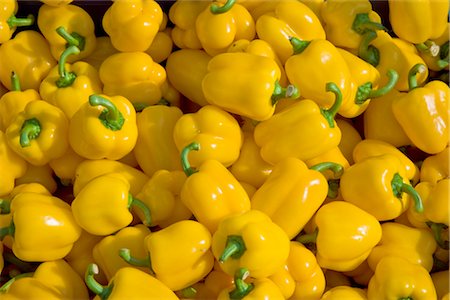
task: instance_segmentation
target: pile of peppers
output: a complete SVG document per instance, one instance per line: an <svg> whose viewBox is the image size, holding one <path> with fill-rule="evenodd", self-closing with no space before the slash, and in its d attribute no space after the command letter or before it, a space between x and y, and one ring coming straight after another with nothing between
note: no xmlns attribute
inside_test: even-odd
<svg viewBox="0 0 450 300"><path fill-rule="evenodd" d="M88 2L67 0L40 0L34 14L23 14L21 0L2 0L0 4L0 291L1 299L244 299L296 299L449 300L449 267L449 41L448 0L386 0L384 14L376 11L369 0L178 0L170 2L149 0L106 0L100 20L94 18Z"/></svg>

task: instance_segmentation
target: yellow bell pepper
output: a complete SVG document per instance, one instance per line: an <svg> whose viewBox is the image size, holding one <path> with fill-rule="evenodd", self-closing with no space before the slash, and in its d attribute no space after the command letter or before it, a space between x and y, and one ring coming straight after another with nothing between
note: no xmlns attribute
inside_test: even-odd
<svg viewBox="0 0 450 300"><path fill-rule="evenodd" d="M5 42L0 45L0 64L2 67L0 71L0 81L8 90L12 90L11 75L14 71L20 79L21 88L25 90L30 89L39 90L39 85L49 72L58 62L52 56L48 42L42 34L35 30L25 30L19 32L11 39ZM23 51L17 51L18 48Z"/></svg>
<svg viewBox="0 0 450 300"><path fill-rule="evenodd" d="M261 149L260 153L263 159L267 162L274 165L284 158L291 156L299 158L301 160L307 160L315 157L339 145L341 137L340 129L335 124L334 118L342 102L342 95L336 84L329 82L326 86L326 90L335 96L335 103L327 110L321 109L316 102L310 99L302 99L284 109L267 120L257 124L254 131L254 138L256 143Z"/></svg>
<svg viewBox="0 0 450 300"><path fill-rule="evenodd" d="M67 62L71 63L88 56L93 52L96 47L95 25L93 20L89 13L82 7L78 5L70 4L58 6L53 6L46 4L42 4L39 9L37 19L37 24L40 31L49 43L51 52L55 60L59 60L62 54L67 47L74 46L78 47L80 51L67 58Z"/></svg>
<svg viewBox="0 0 450 300"><path fill-rule="evenodd" d="M11 203L10 211L13 217L10 225L0 229L0 241L7 235L13 236L12 250L16 257L23 261L36 262L41 262L54 260L63 258L69 253L75 241L79 238L82 229L76 222L74 218L69 204L58 198L53 196L30 192L26 192L16 195Z"/></svg>
<svg viewBox="0 0 450 300"><path fill-rule="evenodd" d="M100 271L102 271L108 281L112 279L117 272L122 268L131 266L119 256L120 249L125 248L129 249L137 257L146 257L147 251L143 240L151 233L149 228L141 223L133 226L128 226L123 228L111 235L105 236L100 240L90 249L93 260L98 266ZM146 273L150 273L149 269L145 267L135 267Z"/></svg>
<svg viewBox="0 0 450 300"><path fill-rule="evenodd" d="M283 266L278 269L275 273L268 277L268 279L269 279L275 283L278 287L283 295L284 299L290 299L294 292L296 287L296 283L292 275L289 271L287 264L284 264Z"/></svg>
<svg viewBox="0 0 450 300"><path fill-rule="evenodd" d="M201 106L207 105L208 103L203 93L202 86L202 81L207 72L207 66L212 57L203 50L199 49L181 49L172 52L167 59L166 64L166 69L167 77L173 86L184 96L191 101ZM199 3L205 3L202 1L193 1ZM186 1L177 1L174 5L177 3Z"/></svg>
<svg viewBox="0 0 450 300"><path fill-rule="evenodd" d="M341 129L341 138L340 142L338 146L344 156L350 165L354 163L353 158L353 150L356 145L362 140L361 133L360 133L351 119L337 118L335 119L336 125Z"/></svg>
<svg viewBox="0 0 450 300"><path fill-rule="evenodd" d="M80 51L76 46L70 46L63 51L59 60L58 65L54 67L44 79L40 85L39 90L42 99L60 108L70 120L83 103L87 102L90 95L102 93L102 86L97 70L86 62L78 61L72 64L66 63L68 57Z"/></svg>
<svg viewBox="0 0 450 300"><path fill-rule="evenodd" d="M449 177L450 170L449 169L449 160L450 154L448 145L444 150L436 154L427 156L423 161L420 168L420 181L425 182L436 183L441 180Z"/></svg>
<svg viewBox="0 0 450 300"><path fill-rule="evenodd" d="M317 228L311 233L299 235L296 240L304 244L314 242L317 248L316 258L319 264L322 268L341 272L354 270L358 266L368 257L372 250L380 241L382 233L381 226L377 219L372 215L361 209L351 203L344 201L332 201L321 206L314 216L314 222ZM351 214L352 218L348 218Z"/></svg>
<svg viewBox="0 0 450 300"><path fill-rule="evenodd" d="M448 22L445 30L440 36L436 38L430 39L430 41L425 43L431 43L432 47L430 47L428 51L419 51L419 54L425 62L427 66L430 70L435 71L448 70L449 62L449 36L450 22ZM438 50L431 51L429 50L433 50L433 45Z"/></svg>
<svg viewBox="0 0 450 300"><path fill-rule="evenodd" d="M149 54L156 63L160 63L164 62L167 58L173 51L173 42L171 36L171 30L173 30L169 28L162 31L158 31L149 48L145 52Z"/></svg>
<svg viewBox="0 0 450 300"><path fill-rule="evenodd" d="M17 0L8 0L4 1L2 10L0 16L0 44L1 44L11 39L15 32L18 27L29 26L33 25L35 20L33 15L30 15L25 18L21 18L16 16L19 8L19 4Z"/></svg>
<svg viewBox="0 0 450 300"><path fill-rule="evenodd" d="M424 43L428 40L439 37L444 32L447 22L449 7L449 2L444 0L427 0L417 3L410 1L395 1L389 0L389 19L393 32L400 38L414 44L419 44Z"/></svg>
<svg viewBox="0 0 450 300"><path fill-rule="evenodd" d="M255 22L248 10L240 4L234 4L225 11L215 13L213 11L214 3L210 3L210 5L205 8L198 15L195 22L195 27L196 33L202 47L209 55L213 56L227 51L228 47L236 40L245 39L251 40L255 38L256 33L255 26Z"/></svg>
<svg viewBox="0 0 450 300"><path fill-rule="evenodd" d="M282 228L290 239L294 238L299 233L321 205L327 196L328 188L327 180L320 171L322 169L332 169L336 173L343 172L342 166L332 163L326 163L313 166L310 170L303 161L293 157L287 157L276 164L271 173L263 184L255 193L251 199L251 208L263 212L269 216L273 222Z"/></svg>
<svg viewBox="0 0 450 300"><path fill-rule="evenodd" d="M169 80L167 77L164 83L163 82L162 91L162 99L158 102L162 102L164 104L171 106L175 106L180 108L183 106L182 105L181 101L182 97L181 93L177 90Z"/></svg>
<svg viewBox="0 0 450 300"><path fill-rule="evenodd" d="M18 184L15 185L13 190L8 194L0 198L0 214L9 214L10 212L10 205L15 196L19 195L20 193L27 192L37 193L50 196L51 194L47 189L46 187L41 184L36 182L31 182L33 183L25 183L17 185ZM9 224L5 224L3 225L7 225Z"/></svg>
<svg viewBox="0 0 450 300"><path fill-rule="evenodd" d="M122 52L143 52L149 48L163 21L163 12L161 7L157 1L151 0L133 0L129 1L119 0L112 3L105 12L102 18L102 27L110 38L113 45L116 49Z"/></svg>
<svg viewBox="0 0 450 300"><path fill-rule="evenodd" d="M189 152L189 162L193 167L197 167L207 160L212 159L219 161L226 167L230 166L238 159L243 140L243 134L237 120L229 113L221 108L214 105L207 105L192 113L186 113L177 120L173 132L173 137L180 154L186 146L195 141L202 147L194 152Z"/></svg>
<svg viewBox="0 0 450 300"><path fill-rule="evenodd" d="M241 268L247 268L253 278L259 279L267 277L275 273L286 261L289 254L290 242L288 237L281 227L271 221L270 217L261 211L255 210L249 210L249 211L228 216L220 222L217 229L214 233L212 239L212 251L215 258L219 261L221 269L227 274L232 275Z"/></svg>
<svg viewBox="0 0 450 300"><path fill-rule="evenodd" d="M357 267L353 270L345 272L342 273L352 279L352 281L362 286L367 286L370 280L374 273L372 269L368 266L367 259L364 261Z"/></svg>
<svg viewBox="0 0 450 300"><path fill-rule="evenodd" d="M100 159L105 158L115 160L122 158L127 154L133 150L137 139L137 134L136 113L130 101L126 98L122 96L108 96L101 94L94 94L89 97L88 102L82 104L80 108L73 116L70 122L69 131L69 143L73 150L79 155L88 159Z"/></svg>
<svg viewBox="0 0 450 300"><path fill-rule="evenodd" d="M146 259L140 259L131 256L131 251L124 247L118 254L126 261L133 265L142 266L146 266L152 270L155 277L165 284L169 288L174 291L181 290L188 287L204 278L213 268L214 262L214 257L211 251L211 235L206 227L197 221L191 220L182 220L158 231L151 233L145 238L144 243L149 254Z"/></svg>
<svg viewBox="0 0 450 300"><path fill-rule="evenodd" d="M410 205L407 211L399 217L394 220L397 222L409 226L419 228L427 228L428 226L426 222L429 221L424 215L425 207L428 198L435 185L434 183L428 182L418 182L414 187L414 188L420 196L422 200L424 207L424 211L418 212L415 210L414 205ZM403 217L404 222L401 222ZM406 221L405 217L406 215Z"/></svg>
<svg viewBox="0 0 450 300"><path fill-rule="evenodd" d="M114 47L111 42L111 38L108 36L98 36L96 39L96 46L93 52L88 56L80 60L86 62L92 66L98 71L101 65L106 58L113 54L115 54L120 51L115 48Z"/></svg>
<svg viewBox="0 0 450 300"><path fill-rule="evenodd" d="M41 2L48 5L55 6L60 6L68 4L72 2L74 0L40 0L40 2Z"/></svg>
<svg viewBox="0 0 450 300"><path fill-rule="evenodd" d="M40 166L37 166L29 164L24 175L16 179L15 184L18 185L30 183L38 183L42 185L53 195L57 191L58 185L54 177L53 169L48 164Z"/></svg>
<svg viewBox="0 0 450 300"><path fill-rule="evenodd" d="M242 267L236 270L234 277L234 287L230 287L225 289L219 294L217 299L220 300L243 299L247 300L268 299L284 299L282 292L279 288L274 282L267 278L259 278L253 280L249 283L245 281L251 275L247 268Z"/></svg>
<svg viewBox="0 0 450 300"><path fill-rule="evenodd" d="M20 85L20 81L16 73L12 71L11 76L11 84L12 90L6 92L1 96L0 101L0 130L5 131L7 127L11 124L16 116L22 111L23 111L27 103L36 100L40 100L41 98L40 94L36 90L32 89L22 90Z"/></svg>
<svg viewBox="0 0 450 300"><path fill-rule="evenodd" d="M5 134L9 145L13 150L31 164L38 166L46 165L50 160L55 159L63 155L67 150L69 146L69 139L68 135L69 123L68 119L62 110L42 100L35 100L30 102L25 106L24 111L20 112L6 130Z"/></svg>
<svg viewBox="0 0 450 300"><path fill-rule="evenodd" d="M334 169L332 168L327 169L326 167L320 170L327 180L337 180L342 172L344 170L350 166L349 162L343 155L342 151L336 146L328 151L308 160L303 162L310 168L316 165L323 163L327 163L327 167L331 167L333 163L340 166L334 166Z"/></svg>
<svg viewBox="0 0 450 300"><path fill-rule="evenodd" d="M202 82L202 89L206 99L210 104L218 106L229 112L258 121L263 121L268 119L274 114L276 102L281 98L298 98L299 94L295 86L290 85L286 88L282 88L278 82L280 79L281 73L279 67L273 59L245 52L230 52L219 54L213 57L208 64L208 71Z"/></svg>
<svg viewBox="0 0 450 300"><path fill-rule="evenodd" d="M421 150L429 154L435 154L444 150L447 146L449 142L449 132L448 128L449 122L448 110L449 104L449 96L450 89L447 84L439 80L434 80L430 81L423 87L418 86L416 79L416 73L426 69L425 65L419 64L413 67L410 72L410 88L409 92L401 97L394 100L392 104L392 110L396 119L414 145Z"/></svg>
<svg viewBox="0 0 450 300"><path fill-rule="evenodd" d="M367 290L368 300L385 299L413 299L418 300L433 299L437 299L436 292L433 282L430 275L426 269L416 263L412 263L404 258L396 256L389 256L382 258L378 264L374 275L370 281Z"/></svg>
<svg viewBox="0 0 450 300"><path fill-rule="evenodd" d="M198 151L202 147L200 143L193 142L184 148L181 154L182 166L187 178L182 187L180 196L181 200L192 212L196 219L205 226L206 226L211 233L215 232L219 223L226 217L233 214L247 212L250 208L250 201L247 193L243 187L227 168L217 160L211 159L205 161L196 169L192 168L187 157L193 150Z"/></svg>
<svg viewBox="0 0 450 300"><path fill-rule="evenodd" d="M176 170L181 170L181 166L179 156L180 155L173 138L173 131L176 123L183 114L182 110L176 106L154 105L146 108L138 114L136 119L138 132L144 132L147 134L138 134L136 144L133 151L140 168L150 177L159 170L163 169L171 171Z"/></svg>
<svg viewBox="0 0 450 300"><path fill-rule="evenodd" d="M6 135L0 129L0 167L3 171L2 179L0 182L0 197L5 196L12 192L15 186L15 180L25 174L28 167L28 163L20 156L13 151L8 144Z"/></svg>
<svg viewBox="0 0 450 300"><path fill-rule="evenodd" d="M374 216L377 220L382 221L391 220L399 216L408 209L410 201L414 202L416 211L420 212L423 211L423 205L420 196L410 184L405 166L397 156L391 153L387 153L376 156L372 156L355 163L345 170L344 174L340 177L340 189L342 196L345 201L350 202Z"/></svg>
<svg viewBox="0 0 450 300"><path fill-rule="evenodd" d="M299 1L277 1L273 3L271 8L266 10L262 15L255 17L256 23L256 28L257 36L271 45L282 63L285 64L289 57L294 54L294 50L291 45L289 39L293 37L303 40L325 39L326 36L325 31L320 21L314 12L305 4Z"/></svg>
<svg viewBox="0 0 450 300"><path fill-rule="evenodd" d="M352 300L367 300L367 291L362 288L347 286L339 286L332 288L324 293L320 299L321 300L337 300L341 299Z"/></svg>
<svg viewBox="0 0 450 300"><path fill-rule="evenodd" d="M106 299L112 300L129 299L160 299L175 300L180 299L168 287L159 280L152 276L138 269L130 267L124 267L118 270L114 277L110 281L108 286L103 286L95 280L94 276L99 272L97 264L90 264L87 268L85 278L86 286L96 295L93 299L97 300Z"/></svg>
<svg viewBox="0 0 450 300"><path fill-rule="evenodd" d="M449 270L444 270L446 271L440 271L431 273L431 277L436 290L437 295L437 299L442 299L446 294L448 298L448 296L450 292L449 289L450 289L449 278Z"/></svg>
<svg viewBox="0 0 450 300"><path fill-rule="evenodd" d="M79 155L69 146L67 150L63 155L58 158L51 160L48 164L53 171L54 175L59 178L60 183L65 186L70 186L74 184L76 174L76 170L79 164L86 159Z"/></svg>
<svg viewBox="0 0 450 300"><path fill-rule="evenodd" d="M143 202L133 196L130 192L130 183L119 173L110 173L96 177L87 183L79 192L71 204L73 215L77 223L86 231L91 234L104 236L109 235L131 224L133 216L130 210L132 206L137 206L144 212L145 216L144 224L148 226L151 222L149 209Z"/></svg>
<svg viewBox="0 0 450 300"><path fill-rule="evenodd" d="M166 78L166 71L161 65L153 61L152 57L145 52L120 52L112 55L106 58L101 65L99 71L100 80L104 84L103 89L103 93L110 96L120 95L126 98L135 105L141 105L145 104L150 105L156 104L162 97L162 86Z"/></svg>
<svg viewBox="0 0 450 300"><path fill-rule="evenodd" d="M382 237L378 245L373 248L367 259L370 268L376 272L376 267L384 257L391 256L401 257L408 260L411 263L420 265L428 271L431 271L433 264L433 253L435 252L437 245L431 232L427 229L410 227L405 225L394 222L386 222L381 225L382 231Z"/></svg>

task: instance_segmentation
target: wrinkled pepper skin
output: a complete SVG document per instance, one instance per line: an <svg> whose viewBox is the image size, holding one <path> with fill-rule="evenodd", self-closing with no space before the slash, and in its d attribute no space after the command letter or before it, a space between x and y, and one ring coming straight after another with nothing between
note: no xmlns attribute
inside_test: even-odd
<svg viewBox="0 0 450 300"><path fill-rule="evenodd" d="M112 3L105 12L102 19L102 25L106 33L111 38L111 42L116 49L121 52L143 52L149 48L163 20L163 13L160 5L156 1L150 0L137 0L127 1L119 0Z"/></svg>
<svg viewBox="0 0 450 300"><path fill-rule="evenodd" d="M6 136L3 131L0 131L0 167L3 171L2 179L0 182L0 197L7 195L12 192L16 184L15 183L16 178L22 177L26 172L28 164L24 159L13 151L8 144Z"/></svg>
<svg viewBox="0 0 450 300"><path fill-rule="evenodd" d="M437 299L436 292L433 282L430 275L426 269L419 265L408 261L404 258L395 256L388 256L381 259L377 266L374 276L370 280L367 290L368 300L386 299L387 300L408 299L426 300Z"/></svg>
<svg viewBox="0 0 450 300"><path fill-rule="evenodd" d="M7 0L3 2L3 6L2 10L0 14L0 44L10 40L16 31L17 27L25 26L29 26L34 24L34 18L31 14L26 18L22 18L16 17L16 12L17 14L19 8L19 4L17 0Z"/></svg>

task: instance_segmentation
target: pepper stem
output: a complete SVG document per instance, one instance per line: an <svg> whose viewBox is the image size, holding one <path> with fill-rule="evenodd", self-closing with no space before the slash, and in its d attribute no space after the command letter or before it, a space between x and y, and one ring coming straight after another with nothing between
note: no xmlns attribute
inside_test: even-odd
<svg viewBox="0 0 450 300"><path fill-rule="evenodd" d="M417 73L421 73L426 71L427 69L427 68L424 64L420 63L418 63L411 68L408 74L408 79L409 91L410 91L418 87L419 86L417 80Z"/></svg>
<svg viewBox="0 0 450 300"><path fill-rule="evenodd" d="M352 25L352 29L356 32L360 34L364 34L368 31L372 31L381 30L387 31L386 27L379 23L370 20L368 13L360 13L356 15Z"/></svg>
<svg viewBox="0 0 450 300"><path fill-rule="evenodd" d="M187 176L189 176L199 171L191 167L189 162L188 157L189 152L193 150L197 151L200 150L200 145L196 142L192 142L183 149L181 153L181 163L183 170Z"/></svg>
<svg viewBox="0 0 450 300"><path fill-rule="evenodd" d="M291 44L293 47L293 53L294 55L302 53L308 46L310 43L310 41L303 41L296 37L290 37L289 40Z"/></svg>
<svg viewBox="0 0 450 300"><path fill-rule="evenodd" d="M250 283L250 284L245 282L245 279L249 276L249 272L248 269L244 268L240 268L236 270L234 277L234 282L235 288L231 291L229 293L229 298L234 300L235 299L239 300L245 298L254 288L254 284Z"/></svg>
<svg viewBox="0 0 450 300"><path fill-rule="evenodd" d="M99 118L103 125L107 128L113 131L116 131L121 129L124 123L124 118L122 114L112 102L112 101L106 98L99 95L94 94L89 96L89 104L92 106L101 106L105 109L100 113Z"/></svg>
<svg viewBox="0 0 450 300"><path fill-rule="evenodd" d="M75 55L80 53L80 49L76 46L70 46L64 50L61 55L58 64L58 68L59 76L60 76L55 82L55 83L58 88L63 88L72 85L75 80L77 76L74 72L67 72L65 67L67 60L67 58L71 55Z"/></svg>
<svg viewBox="0 0 450 300"><path fill-rule="evenodd" d="M388 81L383 87L379 88L376 90L371 90L368 96L370 98L380 97L385 95L391 91L394 88L398 81L399 76L397 72L393 69L389 69L387 73Z"/></svg>
<svg viewBox="0 0 450 300"><path fill-rule="evenodd" d="M14 28L15 27L29 26L34 24L35 19L33 15L31 14L30 14L25 18L19 18L14 15L13 15L8 18L7 23L10 29Z"/></svg>
<svg viewBox="0 0 450 300"><path fill-rule="evenodd" d="M57 33L67 41L67 43L66 47L75 46L77 46L80 50L80 51L84 50L85 46L85 38L74 31L72 34L68 33L66 29L62 26L61 26L56 29Z"/></svg>
<svg viewBox="0 0 450 300"><path fill-rule="evenodd" d="M145 218L143 221L144 225L149 226L151 225L151 221L152 221L151 217L151 213L149 208L144 202L139 199L133 197L131 193L129 193L129 199L128 203L129 203L128 207L135 206L139 208L143 213Z"/></svg>
<svg viewBox="0 0 450 300"><path fill-rule="evenodd" d="M331 179L329 180L328 181L328 188L327 197L331 199L336 199L338 195L340 179Z"/></svg>
<svg viewBox="0 0 450 300"><path fill-rule="evenodd" d="M310 169L323 173L327 170L331 170L334 174L335 179L336 178L340 178L344 171L344 170L343 166L337 163L331 162L323 162L319 163L310 167Z"/></svg>
<svg viewBox="0 0 450 300"><path fill-rule="evenodd" d="M197 295L197 291L193 286L189 286L189 287L184 288L178 292L180 293L180 294L183 299L193 299Z"/></svg>
<svg viewBox="0 0 450 300"><path fill-rule="evenodd" d="M282 87L277 80L275 83L275 85L273 93L271 97L272 103L272 105L275 105L280 99L284 98L288 98L295 99L299 97L300 93L296 86L292 84L290 84L285 88Z"/></svg>
<svg viewBox="0 0 450 300"><path fill-rule="evenodd" d="M236 0L227 0L227 2L226 3L222 5L218 5L217 3L212 3L210 7L210 9L211 13L216 14L221 14L226 12L230 10L234 4L235 4Z"/></svg>
<svg viewBox="0 0 450 300"><path fill-rule="evenodd" d="M427 226L432 230L434 237L439 247L445 250L448 250L449 248L449 241L444 241L442 238L442 234L443 230L447 229L449 227L446 225L441 223L427 222L426 221Z"/></svg>
<svg viewBox="0 0 450 300"><path fill-rule="evenodd" d="M0 214L9 214L10 212L10 201L4 199L0 199Z"/></svg>
<svg viewBox="0 0 450 300"><path fill-rule="evenodd" d="M0 287L0 295L3 294L7 293L10 287L16 280L27 277L32 277L34 274L34 272L28 272L26 273L22 273L13 277L5 283Z"/></svg>
<svg viewBox="0 0 450 300"><path fill-rule="evenodd" d="M246 246L244 241L242 237L237 235L229 235L227 238L226 245L219 258L219 262L224 262L230 258L230 257L236 259L240 258L244 253L246 250Z"/></svg>
<svg viewBox="0 0 450 300"><path fill-rule="evenodd" d="M417 44L414 45L419 52L428 53L433 57L435 57L439 55L440 50L440 46L435 43L434 41L429 40L425 41L425 42Z"/></svg>
<svg viewBox="0 0 450 300"><path fill-rule="evenodd" d="M335 83L331 82L330 82L326 84L326 91L331 92L335 94L335 101L334 103L328 110L322 109L321 110L322 115L324 116L328 123L331 129L335 127L334 117L338 112L342 104L342 94L339 88Z"/></svg>
<svg viewBox="0 0 450 300"><path fill-rule="evenodd" d="M119 250L119 256L124 260L131 265L139 267L145 267L150 269L152 273L153 275L154 273L152 269L150 254L144 259L139 259L135 257L132 256L131 253L130 249L126 248L123 248Z"/></svg>
<svg viewBox="0 0 450 300"><path fill-rule="evenodd" d="M424 209L423 207L423 203L419 193L414 189L411 185L403 183L401 190L403 193L407 193L410 197L411 196L414 202L416 212L421 213L422 213Z"/></svg>
<svg viewBox="0 0 450 300"><path fill-rule="evenodd" d="M41 126L39 120L35 118L31 118L33 119L27 119L23 124L21 128L20 135L20 144L22 147L26 147L30 146L31 142L31 140L36 139L40 134L41 130Z"/></svg>
<svg viewBox="0 0 450 300"><path fill-rule="evenodd" d="M85 275L85 282L87 287L95 294L99 296L103 300L108 298L111 293L113 289L114 284L112 283L108 286L104 286L97 282L94 276L99 273L98 265L93 263L92 263L87 266L87 269Z"/></svg>
<svg viewBox="0 0 450 300"><path fill-rule="evenodd" d="M305 244L316 243L317 238L318 234L318 229L316 228L313 232L309 233L302 234L296 237L295 239L296 241L302 243L300 244Z"/></svg>
<svg viewBox="0 0 450 300"><path fill-rule="evenodd" d="M21 91L20 81L18 75L13 71L12 70L10 78L11 82L12 91Z"/></svg>
<svg viewBox="0 0 450 300"><path fill-rule="evenodd" d="M13 221L12 219L9 225L10 226L0 228L0 241L4 241L2 240L8 235L12 237L14 237L15 231L15 226Z"/></svg>
<svg viewBox="0 0 450 300"><path fill-rule="evenodd" d="M377 48L369 44L377 37L377 33L374 31L366 31L368 32L364 33L360 44L358 50L358 56L375 67L378 66L380 60L380 56L379 51Z"/></svg>

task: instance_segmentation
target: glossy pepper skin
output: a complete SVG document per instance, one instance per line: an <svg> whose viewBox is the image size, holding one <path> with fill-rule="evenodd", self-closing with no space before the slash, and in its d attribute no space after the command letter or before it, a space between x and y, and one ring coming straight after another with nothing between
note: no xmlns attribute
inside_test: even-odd
<svg viewBox="0 0 450 300"><path fill-rule="evenodd" d="M429 154L435 154L444 150L447 146L449 142L449 118L448 114L449 100L449 94L450 90L447 84L439 80L433 80L429 82L422 87L418 86L415 76L415 72L426 69L425 65L419 63L410 70L410 91L402 97L396 99L392 104L392 109L394 116L414 145L421 150ZM414 121L410 120L414 117Z"/></svg>
<svg viewBox="0 0 450 300"><path fill-rule="evenodd" d="M22 177L26 172L28 164L24 159L13 151L8 144L6 136L3 131L0 131L0 167L4 172L2 179L0 183L0 196L5 196L12 192L16 184L15 183L16 178Z"/></svg>
<svg viewBox="0 0 450 300"><path fill-rule="evenodd" d="M337 286L333 288L332 288L324 293L320 299L323 300L337 300L341 299L354 300L366 300L367 298L367 293L364 289L355 287L345 286Z"/></svg>
<svg viewBox="0 0 450 300"><path fill-rule="evenodd" d="M25 192L17 195L11 203L11 213L13 217L10 227L1 228L1 240L7 235L11 235L13 239L12 249L15 255L20 259L24 261L34 261L41 262L61 259L69 253L74 243L79 237L81 233L81 228L76 222L74 218L69 204L58 198L53 196L30 192Z"/></svg>
<svg viewBox="0 0 450 300"><path fill-rule="evenodd" d="M9 146L18 154L31 164L38 166L42 166L46 164L51 160L62 156L67 150L69 146L68 137L69 121L63 111L43 100L35 100L28 103L22 112L18 114L14 120L8 127L5 133Z"/></svg>
<svg viewBox="0 0 450 300"><path fill-rule="evenodd" d="M94 276L99 272L97 264L90 264L87 268L85 278L86 285L95 295L94 300L102 300L107 299L111 300L130 299L164 299L173 300L180 299L169 288L160 281L151 275L132 267L124 267L118 270L114 277L110 281L108 286L103 286L95 280Z"/></svg>
<svg viewBox="0 0 450 300"><path fill-rule="evenodd" d="M281 76L280 69L274 60L270 58L243 52L232 52L219 54L213 57L208 64L208 72L202 80L202 89L206 99L210 104L218 106L229 112L258 121L263 121L268 119L274 114L276 101L281 98L299 98L298 90L292 85L285 89L280 86L278 82Z"/></svg>
<svg viewBox="0 0 450 300"><path fill-rule="evenodd" d="M444 150L434 155L430 155L424 159L420 168L420 181L423 182L437 183L439 181L445 178L449 177L449 156L450 154L448 145Z"/></svg>
<svg viewBox="0 0 450 300"><path fill-rule="evenodd" d="M52 55L56 60L60 59L61 55L67 47L74 46L78 47L80 52L67 58L69 63L79 60L90 55L96 47L95 27L94 22L88 12L81 6L70 4L59 6L52 6L44 3L39 9L37 19L37 24L40 31L49 43Z"/></svg>
<svg viewBox="0 0 450 300"><path fill-rule="evenodd" d="M25 30L19 32L11 39L0 45L0 64L2 67L0 73L0 81L8 90L12 90L12 86L10 77L12 72L16 73L20 79L21 88L25 90L32 89L38 91L41 81L46 77L48 73L58 62L52 56L48 42L42 34L34 30ZM16 51L17 48L23 49L23 51Z"/></svg>
<svg viewBox="0 0 450 300"><path fill-rule="evenodd" d="M317 156L335 147L339 144L341 137L341 131L335 123L334 118L342 102L342 95L335 84L330 83L326 85L326 89L330 92L335 95L335 102L331 108L327 110L321 109L317 103L310 99L304 99L300 100L274 115L270 118L257 124L254 131L254 136L256 144L262 148L260 152L263 159L267 162L274 165L284 158L291 156L295 157L301 160L307 160Z"/></svg>
<svg viewBox="0 0 450 300"><path fill-rule="evenodd" d="M18 1L16 0L8 0L3 2L3 6L4 5L0 15L0 44L1 44L11 39L17 28L18 27L34 25L34 16L30 15L25 18L21 18L16 16L16 14L19 8Z"/></svg>
<svg viewBox="0 0 450 300"><path fill-rule="evenodd" d="M130 185L120 173L110 173L104 175L98 176L87 183L71 203L72 212L76 221L83 229L92 234L105 236L113 233L129 225L133 221L133 216L130 211L132 205L136 205L145 211L146 217L145 224L149 225L150 221L148 208L138 199L134 198L130 193Z"/></svg>
<svg viewBox="0 0 450 300"><path fill-rule="evenodd" d="M183 169L187 177L182 187L180 196L181 200L192 212L198 221L208 228L211 233L215 232L220 222L229 215L246 212L251 208L250 200L245 190L242 186L227 168L217 160L211 159L204 161L199 167L195 169L190 166L190 160L186 159L191 150L198 151L203 146L198 143L192 143L185 147L181 153Z"/></svg>
<svg viewBox="0 0 450 300"><path fill-rule="evenodd" d="M152 57L148 54L144 52L120 52L107 57L100 66L99 73L100 79L103 84L103 93L110 96L120 95L126 98L135 105L152 105L157 103L162 97L162 86L166 78L166 71L161 65L153 61Z"/></svg>
<svg viewBox="0 0 450 300"><path fill-rule="evenodd" d="M338 146L341 151L343 155L347 160L349 164L354 164L353 157L353 152L354 148L362 139L361 133L355 126L351 120L341 118L337 118L335 121L337 125L341 131L341 140Z"/></svg>
<svg viewBox="0 0 450 300"><path fill-rule="evenodd" d="M449 62L449 36L450 22L448 22L445 30L440 36L436 38L430 39L431 40L424 43L426 44L430 42L431 46L428 51L419 51L419 54L425 62L429 69L435 71L448 70ZM439 49L437 51L433 49Z"/></svg>
<svg viewBox="0 0 450 300"><path fill-rule="evenodd" d="M122 158L134 148L137 138L136 113L130 101L126 98L122 96L108 96L101 94L94 94L89 97L88 102L84 103L71 119L69 129L69 143L73 150L79 155L88 159L99 159L106 158L114 160Z"/></svg>
<svg viewBox="0 0 450 300"><path fill-rule="evenodd" d="M249 211L228 216L221 221L212 238L212 251L215 258L219 261L221 270L230 275L234 274L240 268L247 268L253 278L262 278L267 277L275 273L285 262L289 254L289 239L285 232L277 225L263 212L256 210L249 210Z"/></svg>
<svg viewBox="0 0 450 300"><path fill-rule="evenodd" d="M436 291L429 273L426 269L419 265L410 262L402 257L392 256L388 256L381 259L377 266L374 276L371 279L368 286L367 291L368 300L383 299L406 299L410 298L419 300L424 299L437 299Z"/></svg>
<svg viewBox="0 0 450 300"><path fill-rule="evenodd" d="M256 18L256 31L259 38L269 43L273 48L283 65L294 52L289 40L289 38L294 37L302 40L325 39L325 31L320 21L313 11L304 3L297 1L278 1L273 3L272 8L267 10L261 15Z"/></svg>
<svg viewBox="0 0 450 300"><path fill-rule="evenodd" d="M26 171L24 175L16 179L15 183L18 185L30 183L37 183L43 185L50 193L54 194L57 189L57 183L53 175L53 171L48 164L41 166L37 166L29 164Z"/></svg>

